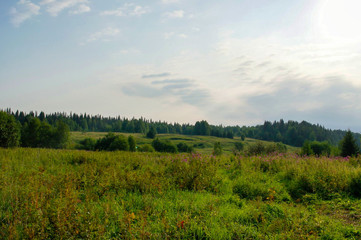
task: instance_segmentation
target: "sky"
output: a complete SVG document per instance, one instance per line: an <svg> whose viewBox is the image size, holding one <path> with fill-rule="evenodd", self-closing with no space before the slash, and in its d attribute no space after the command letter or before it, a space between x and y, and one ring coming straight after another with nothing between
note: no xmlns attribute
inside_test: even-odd
<svg viewBox="0 0 361 240"><path fill-rule="evenodd" d="M98 114L106 116L143 117L149 119L192 124L199 120L206 120L213 125L254 125L281 119L317 123L332 129L348 129L361 132L361 34L359 30L361 1L357 0L143 0L136 1L106 0L1 0L0 8L0 109L12 108L12 110Z"/></svg>

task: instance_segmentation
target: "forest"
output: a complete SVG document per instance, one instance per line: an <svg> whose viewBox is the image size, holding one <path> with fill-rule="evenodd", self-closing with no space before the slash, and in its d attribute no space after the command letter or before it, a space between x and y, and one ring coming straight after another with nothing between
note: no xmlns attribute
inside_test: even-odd
<svg viewBox="0 0 361 240"><path fill-rule="evenodd" d="M138 133L147 134L152 127L160 134L169 133L188 135L193 135L212 136L226 138L241 137L243 140L245 137L268 141L279 142L293 146L300 147L307 141L326 141L333 146L337 146L347 132L346 130L334 130L328 129L318 124L312 124L305 121L299 122L290 120L286 122L282 119L278 121L265 121L263 125L251 126L233 126L213 125L209 124L206 120L198 121L193 125L188 123L170 123L162 121L155 121L146 119L142 117L137 119L136 118L116 117L105 117L100 115L96 115L69 113L56 113L46 114L43 112L38 113L33 111L27 113L18 110L14 112L10 108L4 111L14 116L17 121L23 126L28 123L34 118L38 118L41 122L45 122L54 127L61 121L67 125L70 131L97 132L109 132ZM357 146L361 145L361 133L353 133Z"/></svg>

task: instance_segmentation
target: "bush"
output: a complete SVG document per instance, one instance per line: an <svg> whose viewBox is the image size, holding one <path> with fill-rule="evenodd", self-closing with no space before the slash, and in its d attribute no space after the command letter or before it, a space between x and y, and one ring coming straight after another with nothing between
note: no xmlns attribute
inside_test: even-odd
<svg viewBox="0 0 361 240"><path fill-rule="evenodd" d="M270 144L265 147L265 153L268 154L277 152L278 153L283 153L287 152L287 146L281 143L272 143L274 144Z"/></svg>
<svg viewBox="0 0 361 240"><path fill-rule="evenodd" d="M149 144L145 144L143 145L138 147L138 151L141 152L155 152L155 149Z"/></svg>
<svg viewBox="0 0 361 240"><path fill-rule="evenodd" d="M108 149L111 151L118 151L116 150L123 151L128 151L129 149L129 145L127 139L122 135L118 135L120 136L116 136L110 145Z"/></svg>
<svg viewBox="0 0 361 240"><path fill-rule="evenodd" d="M195 150L194 149L193 147L188 145L185 143L179 143L178 145L177 143L177 148L179 152L186 152L191 153Z"/></svg>
<svg viewBox="0 0 361 240"><path fill-rule="evenodd" d="M156 151L160 152L177 153L177 147L172 143L168 140L164 141L162 141L157 138L152 143L152 145Z"/></svg>
<svg viewBox="0 0 361 240"><path fill-rule="evenodd" d="M222 155L222 147L220 142L215 142L214 145L213 151L213 155L218 156Z"/></svg>
<svg viewBox="0 0 361 240"><path fill-rule="evenodd" d="M353 177L350 182L349 189L350 194L355 197L360 198L361 198L361 173L357 174L359 175Z"/></svg>
<svg viewBox="0 0 361 240"><path fill-rule="evenodd" d="M234 145L234 150L237 152L239 152L243 150L244 148L244 144L241 142L235 142Z"/></svg>
<svg viewBox="0 0 361 240"><path fill-rule="evenodd" d="M80 145L79 149L91 151L95 150L96 140L95 140L91 138L85 138L84 140L80 141Z"/></svg>
<svg viewBox="0 0 361 240"><path fill-rule="evenodd" d="M98 139L95 145L95 150L106 151L114 151L118 150L123 151L128 151L129 149L129 145L127 139L122 135L114 135L114 133L108 133L104 138Z"/></svg>
<svg viewBox="0 0 361 240"><path fill-rule="evenodd" d="M250 145L247 150L247 154L250 156L255 155L260 155L265 153L266 149L265 144L259 141L254 144Z"/></svg>
<svg viewBox="0 0 361 240"><path fill-rule="evenodd" d="M135 152L136 150L136 141L134 137L130 135L128 137L129 150L132 152Z"/></svg>
<svg viewBox="0 0 361 240"><path fill-rule="evenodd" d="M310 156L310 155L323 156L330 156L331 152L331 145L327 142L321 142L315 141L311 142L309 141L305 141L301 150L301 155L305 155Z"/></svg>

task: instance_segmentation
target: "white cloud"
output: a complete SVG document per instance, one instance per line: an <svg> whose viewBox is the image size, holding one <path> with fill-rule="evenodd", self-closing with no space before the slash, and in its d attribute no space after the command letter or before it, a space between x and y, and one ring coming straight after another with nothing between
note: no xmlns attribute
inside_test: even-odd
<svg viewBox="0 0 361 240"><path fill-rule="evenodd" d="M162 0L162 3L165 4L169 4L181 2L178 0Z"/></svg>
<svg viewBox="0 0 361 240"><path fill-rule="evenodd" d="M109 27L97 32L92 34L88 37L87 42L102 41L109 41L116 36L119 35L120 31L118 28L115 28Z"/></svg>
<svg viewBox="0 0 361 240"><path fill-rule="evenodd" d="M182 10L177 10L170 12L166 12L164 15L169 18L183 18L185 14L186 13Z"/></svg>
<svg viewBox="0 0 361 240"><path fill-rule="evenodd" d="M184 39L188 37L186 34L179 34L178 37L183 38L184 38Z"/></svg>
<svg viewBox="0 0 361 240"><path fill-rule="evenodd" d="M174 36L175 33L173 32L168 32L163 34L164 39L168 40L169 39L173 36Z"/></svg>
<svg viewBox="0 0 361 240"><path fill-rule="evenodd" d="M40 6L37 5L33 3L29 0L20 0L17 4L16 9L15 7L11 8L10 13L12 17L11 20L12 24L17 27L20 26L21 23L34 16L39 14Z"/></svg>
<svg viewBox="0 0 361 240"><path fill-rule="evenodd" d="M84 4L80 4L82 5L79 5L77 10L73 10L68 13L73 14L79 14L87 12L90 12L91 10L92 9L88 6Z"/></svg>
<svg viewBox="0 0 361 240"><path fill-rule="evenodd" d="M78 14L90 11L90 7L86 4L90 4L88 0L44 0L40 2L40 5L42 5L46 6L46 10L49 14L53 16L57 16L59 13L68 8L72 8L77 7L77 10L73 10L69 12L73 14Z"/></svg>
<svg viewBox="0 0 361 240"><path fill-rule="evenodd" d="M174 32L167 32L163 34L164 39L167 40L172 38L175 37L183 38L184 39L189 37L185 34L181 33L182 34L177 34Z"/></svg>
<svg viewBox="0 0 361 240"><path fill-rule="evenodd" d="M101 15L105 15L122 16L140 16L150 12L150 9L147 7L142 6L133 4L134 3L127 3L123 5L123 7L118 8L114 10L105 11L101 12Z"/></svg>
<svg viewBox="0 0 361 240"><path fill-rule="evenodd" d="M120 54L125 55L132 55L132 54L136 55L141 53L141 51L137 49L133 48L128 48L130 49L124 49L120 50Z"/></svg>

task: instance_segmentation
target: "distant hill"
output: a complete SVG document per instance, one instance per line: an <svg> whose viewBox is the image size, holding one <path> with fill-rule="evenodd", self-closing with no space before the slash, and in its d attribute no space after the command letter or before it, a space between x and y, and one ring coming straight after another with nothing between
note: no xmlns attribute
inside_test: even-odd
<svg viewBox="0 0 361 240"><path fill-rule="evenodd" d="M14 112L7 108L6 111L14 116L22 125L30 119L36 117L43 121L47 121L50 125L55 125L56 121L61 120L67 124L71 131L94 132L112 132L135 133L146 134L153 126L159 134L172 134L193 135L210 136L226 138L240 137L244 139L246 137L268 141L281 142L288 145L300 147L305 140L315 141L327 141L331 144L336 146L346 133L344 130L334 130L328 129L318 124L312 124L305 121L300 122L294 121L285 122L282 120L273 122L265 121L263 125L251 126L233 126L211 125L205 120L199 121L194 125L189 124L171 123L163 121L155 121L143 118L135 119L137 118L113 117L104 117L100 115L96 115L69 113L53 113L49 114L33 112L25 113L21 111ZM361 134L353 133L359 147L360 146Z"/></svg>

